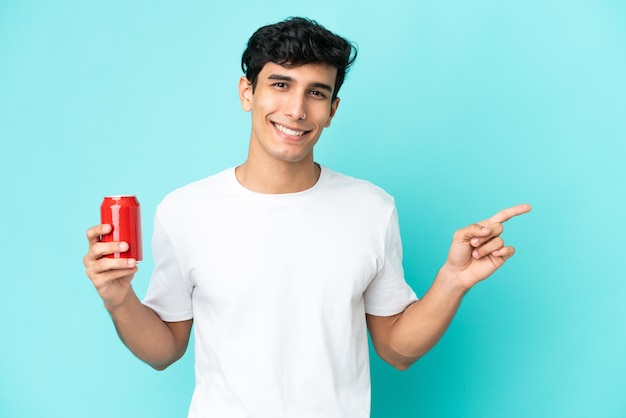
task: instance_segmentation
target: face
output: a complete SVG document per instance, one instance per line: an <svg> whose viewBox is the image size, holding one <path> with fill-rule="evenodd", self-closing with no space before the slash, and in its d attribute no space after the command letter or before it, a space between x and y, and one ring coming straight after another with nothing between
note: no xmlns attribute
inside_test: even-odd
<svg viewBox="0 0 626 418"><path fill-rule="evenodd" d="M240 98L243 110L252 112L252 127L249 158L297 164L302 163L313 163L313 149L324 129L329 126L339 104L339 99L331 100L337 71L333 66L317 64L309 64L291 68L287 68L271 62L265 65L259 74L257 84L253 93L252 86L245 77L241 78L239 86Z"/></svg>

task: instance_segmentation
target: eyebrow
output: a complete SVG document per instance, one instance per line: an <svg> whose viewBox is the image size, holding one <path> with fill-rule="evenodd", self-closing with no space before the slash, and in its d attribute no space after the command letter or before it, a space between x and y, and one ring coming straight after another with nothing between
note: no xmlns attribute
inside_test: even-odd
<svg viewBox="0 0 626 418"><path fill-rule="evenodd" d="M289 82L293 82L295 80L291 77L279 74L270 74L268 77L269 80L285 81ZM309 85L309 87L311 87L325 90L332 94L333 91L333 87L327 84L319 82L314 82Z"/></svg>

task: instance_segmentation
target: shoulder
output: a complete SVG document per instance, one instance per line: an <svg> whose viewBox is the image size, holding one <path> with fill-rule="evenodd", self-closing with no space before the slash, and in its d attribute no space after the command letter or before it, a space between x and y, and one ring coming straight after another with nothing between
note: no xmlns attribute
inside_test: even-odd
<svg viewBox="0 0 626 418"><path fill-rule="evenodd" d="M370 202L377 201L384 205L394 205L394 198L382 188L366 180L357 178L344 174L335 171L326 167L323 167L325 178L325 183L328 189L337 194L350 199L364 199Z"/></svg>
<svg viewBox="0 0 626 418"><path fill-rule="evenodd" d="M201 201L206 201L217 195L226 193L233 188L234 168L230 168L204 178L190 183L174 190L167 194L159 204L157 210L160 212L167 212L171 210L179 210L183 208L189 208L194 206Z"/></svg>

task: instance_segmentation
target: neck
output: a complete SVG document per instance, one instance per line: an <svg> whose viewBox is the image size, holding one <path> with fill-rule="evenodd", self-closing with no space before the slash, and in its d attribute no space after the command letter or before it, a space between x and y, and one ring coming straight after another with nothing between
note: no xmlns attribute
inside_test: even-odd
<svg viewBox="0 0 626 418"><path fill-rule="evenodd" d="M312 160L306 162L292 163L266 164L258 164L249 159L245 162L236 168L235 173L238 181L247 189L258 193L275 194L295 193L310 189L317 183L321 172L320 166Z"/></svg>

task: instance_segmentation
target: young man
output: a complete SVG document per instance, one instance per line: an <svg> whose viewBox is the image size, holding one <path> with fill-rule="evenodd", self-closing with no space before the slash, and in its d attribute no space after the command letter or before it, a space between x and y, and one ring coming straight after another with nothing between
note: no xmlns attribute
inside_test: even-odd
<svg viewBox="0 0 626 418"><path fill-rule="evenodd" d="M107 254L126 250L127 243L103 243L98 238L112 229L109 225L99 225L87 231L90 248L84 259L88 274L112 317L121 339L136 356L160 371L184 355L194 321L196 366L196 385L189 413L189 417L369 417L370 387L367 329L378 354L397 369L405 369L436 344L450 323L464 294L477 282L489 276L515 252L501 240L502 222L531 209L526 204L507 209L484 221L456 231L447 261L424 296L419 301L404 280L398 220L393 199L375 185L337 173L314 162L313 149L324 129L330 125L341 100L336 96L356 52L349 42L310 20L294 18L259 29L251 38L241 60L245 74L238 83L242 109L251 112L252 124L248 156L244 163L170 193L159 206L155 218L153 249L155 267L146 297L141 303L130 285L137 268L135 260L104 258Z"/></svg>

